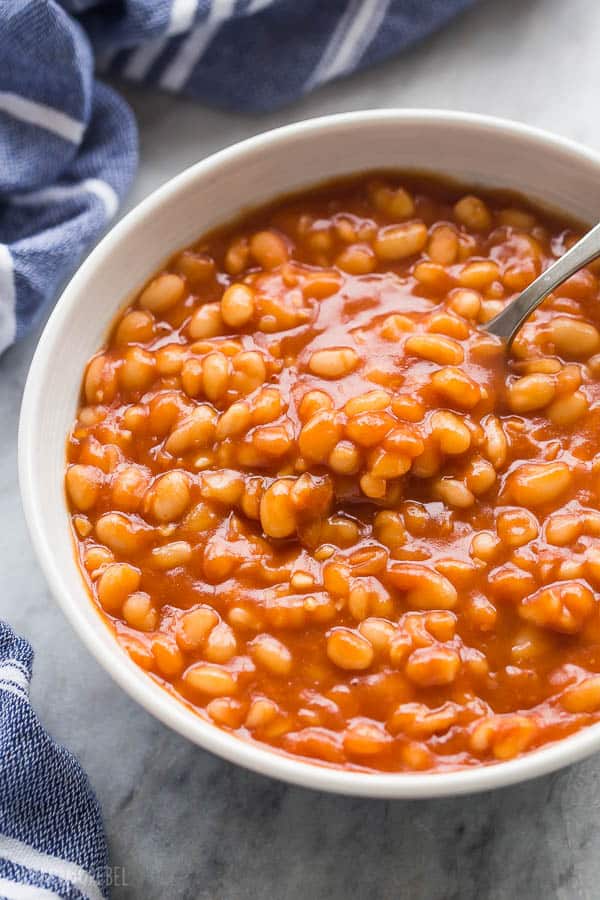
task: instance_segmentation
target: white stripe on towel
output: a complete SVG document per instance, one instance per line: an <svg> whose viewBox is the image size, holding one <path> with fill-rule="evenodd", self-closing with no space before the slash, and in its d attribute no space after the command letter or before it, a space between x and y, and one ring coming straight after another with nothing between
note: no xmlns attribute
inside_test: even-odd
<svg viewBox="0 0 600 900"><path fill-rule="evenodd" d="M183 33L189 30L193 23L198 5L197 0L173 0L170 13L170 19L166 35L171 36Z"/></svg>
<svg viewBox="0 0 600 900"><path fill-rule="evenodd" d="M157 59L167 43L166 39L163 38L150 41L138 49L132 52L126 64L123 69L123 74L127 77L133 80L142 80L146 75L155 61Z"/></svg>
<svg viewBox="0 0 600 900"><path fill-rule="evenodd" d="M250 15L254 14L263 10L272 4L273 0L251 0L247 7L245 11L245 15Z"/></svg>
<svg viewBox="0 0 600 900"><path fill-rule="evenodd" d="M0 693L11 694L19 698L24 700L29 701L29 697L27 692L24 689L9 682L5 682L0 678Z"/></svg>
<svg viewBox="0 0 600 900"><path fill-rule="evenodd" d="M13 266L11 255L6 245L0 243L0 353L14 342L16 334L16 301Z"/></svg>
<svg viewBox="0 0 600 900"><path fill-rule="evenodd" d="M113 218L118 208L119 202L117 194L109 183L99 178L87 178L78 183L65 185L56 185L38 190L11 195L10 203L14 205L34 205L58 202L75 197L81 193L91 193L97 196L104 204L108 218Z"/></svg>
<svg viewBox="0 0 600 900"><path fill-rule="evenodd" d="M386 14L389 0L352 0L334 33L318 65L305 86L307 90L349 71L360 58L376 34Z"/></svg>
<svg viewBox="0 0 600 900"><path fill-rule="evenodd" d="M3 666L17 667L27 678L29 673L26 665L19 660L15 658L6 658L0 665L0 669Z"/></svg>
<svg viewBox="0 0 600 900"><path fill-rule="evenodd" d="M60 900L61 895L49 889L39 887L27 884L17 883L0 877L0 896L9 900L52 900L52 898L56 898Z"/></svg>
<svg viewBox="0 0 600 900"><path fill-rule="evenodd" d="M198 4L197 0L173 0L168 24L165 37L152 40L132 52L122 72L125 76L134 80L143 80L168 43L168 38L188 31L193 23Z"/></svg>
<svg viewBox="0 0 600 900"><path fill-rule="evenodd" d="M31 100L10 92L0 91L0 110L18 120L44 129L54 133L65 140L76 144L80 144L86 125L57 109Z"/></svg>
<svg viewBox="0 0 600 900"><path fill-rule="evenodd" d="M0 834L0 857L28 869L57 877L72 884L91 900L104 900L98 882L82 867L75 863L38 851L32 847L8 836Z"/></svg>
<svg viewBox="0 0 600 900"><path fill-rule="evenodd" d="M13 682L13 683L28 692L29 682L27 674L23 670L20 665L15 665L13 660L8 660L1 664L0 665L0 682Z"/></svg>
<svg viewBox="0 0 600 900"><path fill-rule="evenodd" d="M230 16L234 8L236 0L222 0L212 4L210 12L206 20L191 32L181 45L175 57L165 70L160 80L161 86L168 90L177 91L183 88L197 63L212 42L214 36L226 19Z"/></svg>

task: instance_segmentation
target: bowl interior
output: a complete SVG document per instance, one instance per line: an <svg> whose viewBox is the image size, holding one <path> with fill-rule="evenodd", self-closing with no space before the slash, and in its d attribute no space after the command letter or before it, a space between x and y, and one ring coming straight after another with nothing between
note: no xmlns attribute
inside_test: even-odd
<svg viewBox="0 0 600 900"><path fill-rule="evenodd" d="M471 185L518 190L540 205L564 211L584 221L597 221L600 204L600 160L574 145L510 123L459 114L389 111L338 116L306 122L251 139L198 164L152 195L112 230L86 261L64 293L45 330L32 365L24 399L20 430L20 477L26 515L40 560L55 595L77 630L100 661L129 693L166 723L208 749L251 768L295 782L350 793L384 796L430 796L492 787L548 771L589 753L600 741L598 727L511 763L448 774L400 775L359 774L330 769L289 758L241 741L210 725L167 695L126 657L91 605L74 559L63 488L66 437L74 415L84 366L90 355L102 345L110 322L128 298L170 255L216 225L227 221L245 208L332 177L377 168L407 169L447 175Z"/></svg>

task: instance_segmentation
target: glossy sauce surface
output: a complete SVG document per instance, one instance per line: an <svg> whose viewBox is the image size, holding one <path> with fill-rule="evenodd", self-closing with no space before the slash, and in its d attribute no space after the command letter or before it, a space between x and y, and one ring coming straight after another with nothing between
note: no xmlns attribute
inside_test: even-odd
<svg viewBox="0 0 600 900"><path fill-rule="evenodd" d="M511 353L478 329L578 238L571 226L542 216L514 197L473 194L434 181L384 174L336 183L274 204L206 237L173 258L118 319L107 345L87 366L77 420L69 437L66 482L78 557L95 602L127 651L148 673L217 725L290 753L337 765L384 771L442 770L508 759L597 721L600 710L600 351L598 283L594 270L582 270L545 301L515 341Z"/></svg>

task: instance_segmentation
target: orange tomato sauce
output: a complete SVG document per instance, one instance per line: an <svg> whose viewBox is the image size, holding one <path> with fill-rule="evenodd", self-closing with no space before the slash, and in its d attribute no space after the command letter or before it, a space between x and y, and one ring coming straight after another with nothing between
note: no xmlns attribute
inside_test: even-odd
<svg viewBox="0 0 600 900"><path fill-rule="evenodd" d="M596 268L584 269L549 296L519 334L510 352L480 328L578 238L576 226L538 212L517 197L462 189L430 179L381 173L331 183L252 212L175 255L117 319L105 347L88 362L80 406L68 440L66 486L77 556L94 602L129 655L153 678L212 722L242 737L327 764L377 771L448 770L512 758L598 721L600 708L600 306Z"/></svg>

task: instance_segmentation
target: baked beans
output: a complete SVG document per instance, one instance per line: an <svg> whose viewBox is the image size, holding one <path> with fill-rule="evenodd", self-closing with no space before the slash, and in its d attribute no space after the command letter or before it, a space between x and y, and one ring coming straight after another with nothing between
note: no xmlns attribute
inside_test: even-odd
<svg viewBox="0 0 600 900"><path fill-rule="evenodd" d="M331 184L275 203L210 234L172 258L119 317L104 348L90 360L83 378L81 404L68 441L66 488L78 558L95 603L129 655L153 678L215 725L286 752L333 765L377 771L446 770L513 758L600 719L600 309L596 266L583 270L550 295L518 334L511 352L479 329L579 237L575 226L539 213L518 197L461 190L456 186L384 173Z"/></svg>

